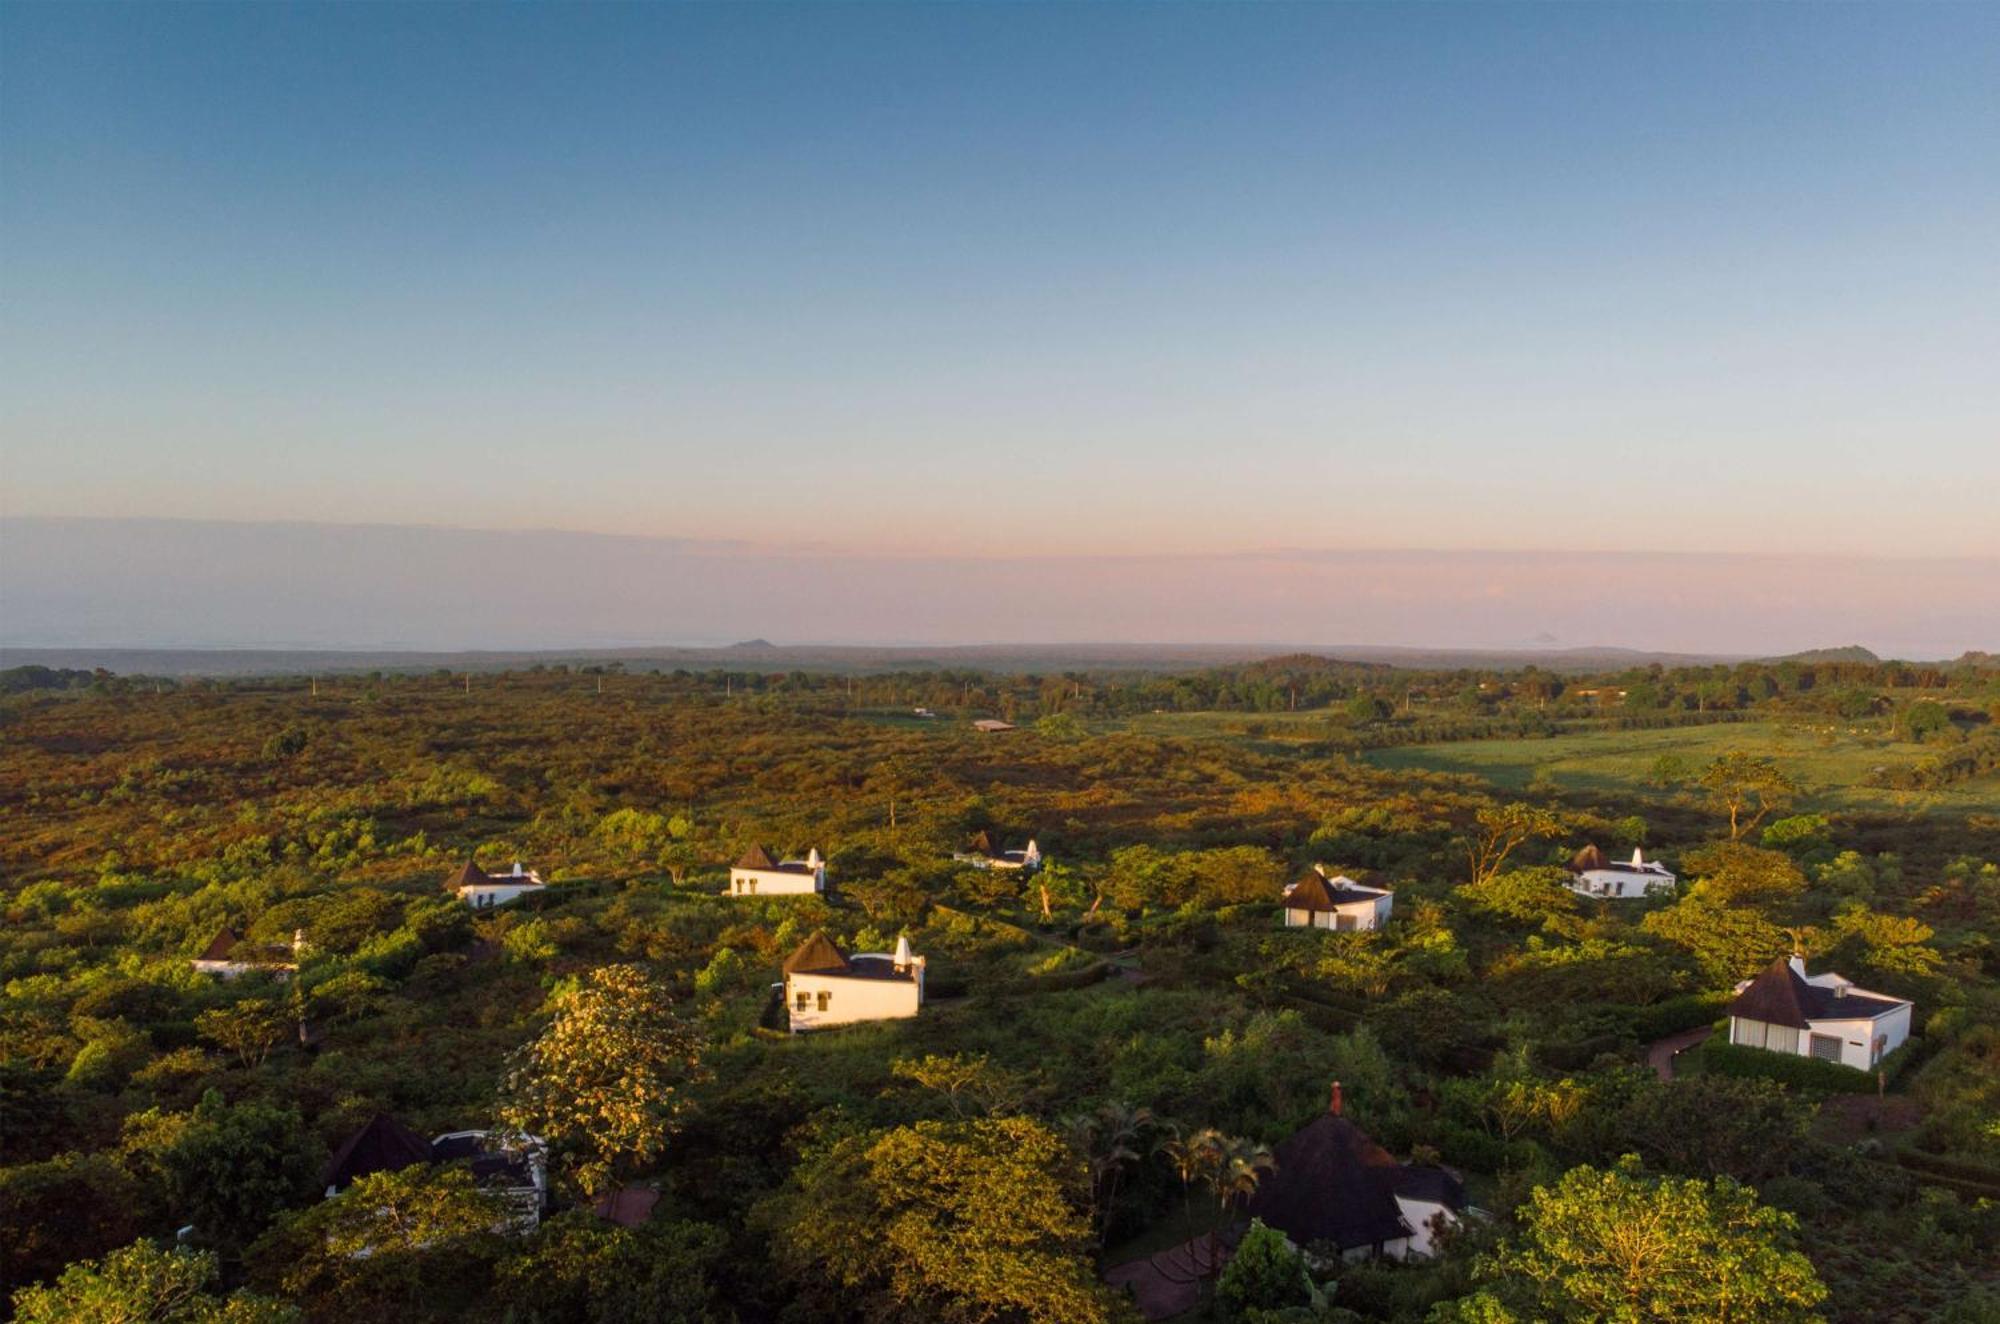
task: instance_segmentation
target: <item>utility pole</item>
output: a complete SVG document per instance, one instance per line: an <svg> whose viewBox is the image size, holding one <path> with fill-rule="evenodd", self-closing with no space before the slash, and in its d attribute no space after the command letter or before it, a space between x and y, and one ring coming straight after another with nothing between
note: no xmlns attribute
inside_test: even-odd
<svg viewBox="0 0 2000 1324"><path fill-rule="evenodd" d="M464 691L468 696L470 692L470 674L468 670L464 677Z"/></svg>

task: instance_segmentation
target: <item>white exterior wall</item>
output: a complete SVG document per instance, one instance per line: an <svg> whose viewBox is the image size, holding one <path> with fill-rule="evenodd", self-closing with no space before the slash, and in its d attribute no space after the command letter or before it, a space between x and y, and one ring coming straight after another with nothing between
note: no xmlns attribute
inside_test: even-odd
<svg viewBox="0 0 2000 1324"><path fill-rule="evenodd" d="M214 975L226 980L253 973L267 973L280 980L287 979L295 967L279 964L265 965L226 960L211 960L195 959L191 964L196 972Z"/></svg>
<svg viewBox="0 0 2000 1324"><path fill-rule="evenodd" d="M1434 1244L1437 1228L1457 1222L1455 1214L1442 1204L1399 1196L1395 1196L1399 1211L1406 1223L1414 1230L1404 1253L1407 1257L1428 1258L1434 1253Z"/></svg>
<svg viewBox="0 0 2000 1324"><path fill-rule="evenodd" d="M485 909L507 904L527 893L542 890L542 885L538 883L516 882L501 877L485 884L459 888L459 898L475 909Z"/></svg>
<svg viewBox="0 0 2000 1324"><path fill-rule="evenodd" d="M915 979L910 981L809 973L790 974L785 977L784 992L790 1028L794 1032L869 1021L914 1017L918 1014L923 994L923 963L920 958L914 965ZM807 998L807 1008L800 1010L797 998L803 993ZM819 994L827 994L826 1010L819 1008Z"/></svg>
<svg viewBox="0 0 2000 1324"><path fill-rule="evenodd" d="M1910 1032L1912 1007L1904 1005L1878 1019L1834 1020L1825 1019L1809 1020L1808 1029L1797 1032L1796 1056L1812 1057L1811 1042L1813 1034L1841 1039L1840 1064L1866 1071L1873 1071L1879 1060L1873 1052L1873 1041L1878 1035L1885 1040L1881 1055L1886 1056L1907 1040ZM1731 1017L1730 1043L1741 1043L1737 1028L1740 1018Z"/></svg>
<svg viewBox="0 0 2000 1324"><path fill-rule="evenodd" d="M1671 876L1640 874L1617 870L1589 870L1573 878L1571 890L1587 895L1614 898L1635 898L1673 889L1675 879Z"/></svg>
<svg viewBox="0 0 2000 1324"><path fill-rule="evenodd" d="M730 876L730 896L804 895L824 891L824 867L809 873L800 873L780 870L774 871L732 868Z"/></svg>
<svg viewBox="0 0 2000 1324"><path fill-rule="evenodd" d="M1285 926L1290 927L1313 927L1330 930L1337 929L1336 915L1352 917L1356 931L1380 928L1386 923L1391 913L1393 900L1392 894L1386 894L1378 898L1343 904L1334 911L1316 911L1290 907L1285 909Z"/></svg>

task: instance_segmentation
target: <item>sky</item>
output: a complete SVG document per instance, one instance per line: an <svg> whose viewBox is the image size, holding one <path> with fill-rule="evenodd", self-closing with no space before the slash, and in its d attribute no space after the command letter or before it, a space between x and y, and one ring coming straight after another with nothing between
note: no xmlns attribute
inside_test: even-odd
<svg viewBox="0 0 2000 1324"><path fill-rule="evenodd" d="M0 560L48 568L48 583L0 567L0 641L272 643L235 568L195 559L170 628L142 608L155 567L229 522L231 554L283 565L302 522L383 557L430 528L569 533L541 551L649 605L577 613L573 628L628 639L986 640L1033 624L965 622L912 604L1026 585L1043 618L1145 639L1270 638L1493 646L1538 638L1715 649L1781 634L1808 644L1894 640L1935 653L2000 644L2000 609L1966 588L2000 563L2000 5L1616 5L142 6L0 6ZM344 642L446 646L541 637L500 585L439 580ZM760 567L727 607L655 600L639 581L689 545ZM93 598L25 544L52 531L110 565ZM1300 565L1379 574L1395 553L1394 610L1358 609L1366 587ZM315 587L327 631L370 584L337 575ZM1778 564L1817 578L1773 602L1744 586ZM1258 616L1235 585L1249 563L1285 587ZM1462 589L1488 570L1508 608L1470 613ZM905 594L835 593L864 569L910 586ZM1758 574L1692 575L1723 561Z"/></svg>

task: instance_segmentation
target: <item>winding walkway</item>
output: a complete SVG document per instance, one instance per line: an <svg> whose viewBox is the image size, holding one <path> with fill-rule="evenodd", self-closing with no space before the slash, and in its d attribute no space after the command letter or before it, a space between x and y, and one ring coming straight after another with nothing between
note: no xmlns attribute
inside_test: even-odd
<svg viewBox="0 0 2000 1324"><path fill-rule="evenodd" d="M1674 1075L1673 1064L1678 1054L1700 1043L1709 1037L1713 1027L1703 1026L1679 1032L1656 1041L1649 1045L1647 1052L1647 1061L1662 1082L1671 1081Z"/></svg>

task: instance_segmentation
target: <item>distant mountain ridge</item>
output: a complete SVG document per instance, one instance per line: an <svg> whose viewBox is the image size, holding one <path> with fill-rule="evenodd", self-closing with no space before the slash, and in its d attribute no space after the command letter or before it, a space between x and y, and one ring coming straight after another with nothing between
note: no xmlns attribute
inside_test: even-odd
<svg viewBox="0 0 2000 1324"><path fill-rule="evenodd" d="M1382 645L1039 643L936 646L776 644L760 638L728 645L575 649L461 650L0 648L0 667L29 665L167 676L234 676L433 671L497 671L541 665L601 666L616 663L635 670L709 669L866 671L976 669L1002 672L1117 671L1189 671L1299 656L1420 670L1517 670L1531 665L1553 673L1584 674L1658 665L1668 667L1728 664L1752 659L1745 655L1677 653L1604 646L1551 649L1449 649ZM1876 655L1859 645L1810 651L1762 661L1875 662Z"/></svg>
<svg viewBox="0 0 2000 1324"><path fill-rule="evenodd" d="M1858 645L1814 649L1760 660L1768 662L1837 663L1879 664L1883 659L1868 648Z"/></svg>

